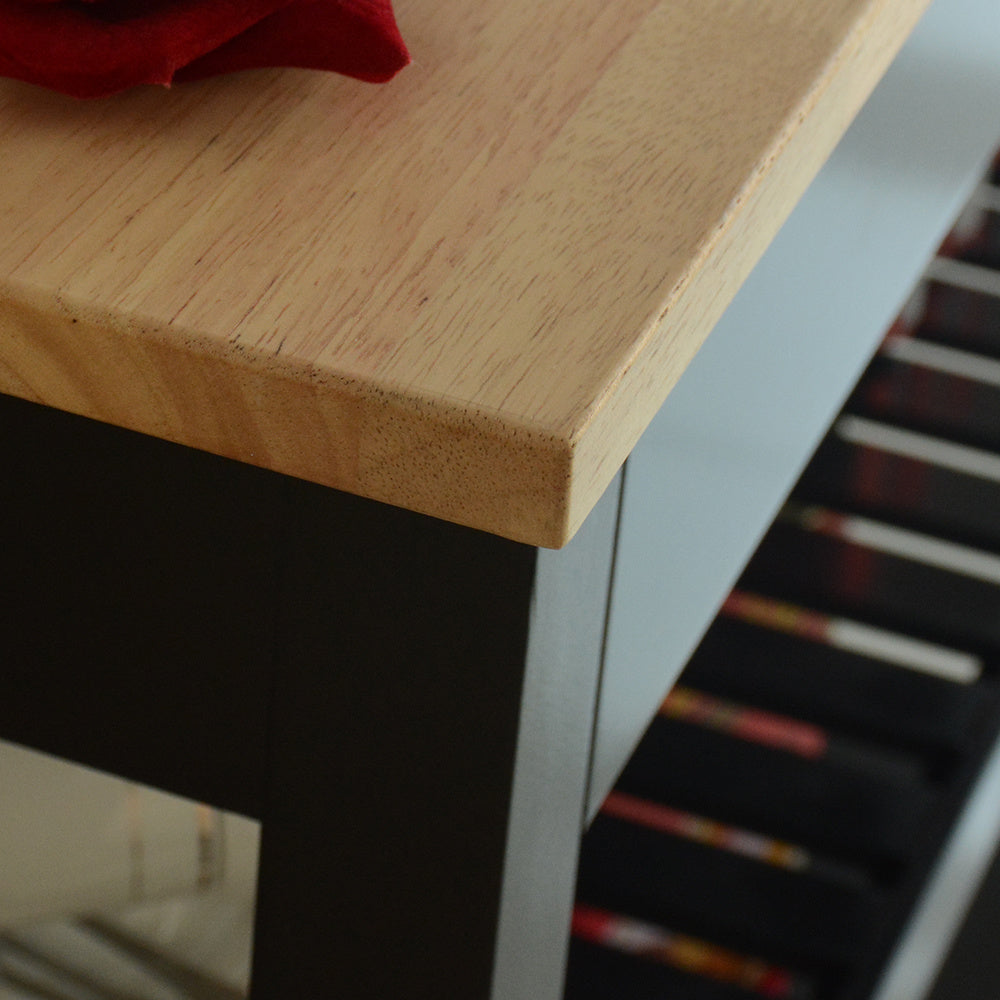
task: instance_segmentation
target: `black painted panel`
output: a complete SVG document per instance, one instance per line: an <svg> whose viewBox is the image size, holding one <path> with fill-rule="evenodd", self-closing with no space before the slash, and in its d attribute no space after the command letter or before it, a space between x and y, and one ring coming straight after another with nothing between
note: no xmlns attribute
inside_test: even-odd
<svg viewBox="0 0 1000 1000"><path fill-rule="evenodd" d="M277 556L275 532L284 487L283 478L209 455L7 397L0 397L0 737L251 815L259 814L267 667L273 645L268 614Z"/></svg>
<svg viewBox="0 0 1000 1000"><path fill-rule="evenodd" d="M520 706L529 609L536 554L526 546L349 497L336 497L337 531L330 531L333 493L306 487L296 492L295 527L285 570L272 721L271 776L264 822L252 995L254 999L337 995L359 1000L387 997L485 997L489 994Z"/></svg>

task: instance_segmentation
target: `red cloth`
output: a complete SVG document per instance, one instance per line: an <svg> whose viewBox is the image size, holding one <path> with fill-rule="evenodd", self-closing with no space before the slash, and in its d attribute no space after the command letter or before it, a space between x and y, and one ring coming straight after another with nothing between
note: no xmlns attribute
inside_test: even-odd
<svg viewBox="0 0 1000 1000"><path fill-rule="evenodd" d="M391 0L0 0L0 74L80 97L102 97L138 84L164 84L264 66L289 66L334 71L372 82L385 82L410 61L394 19Z"/></svg>

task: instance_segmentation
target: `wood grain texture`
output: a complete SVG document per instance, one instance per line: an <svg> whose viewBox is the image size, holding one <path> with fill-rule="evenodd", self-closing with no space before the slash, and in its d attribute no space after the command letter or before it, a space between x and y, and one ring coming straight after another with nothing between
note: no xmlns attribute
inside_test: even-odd
<svg viewBox="0 0 1000 1000"><path fill-rule="evenodd" d="M79 103L20 84L0 83L0 233L0 390L533 544L559 547L578 527L918 18L928 0L834 0L818 7L791 0L581 0L484 0L476 5L398 0L398 16L416 63L384 88L299 70L255 72L164 91L144 88L100 103Z"/></svg>

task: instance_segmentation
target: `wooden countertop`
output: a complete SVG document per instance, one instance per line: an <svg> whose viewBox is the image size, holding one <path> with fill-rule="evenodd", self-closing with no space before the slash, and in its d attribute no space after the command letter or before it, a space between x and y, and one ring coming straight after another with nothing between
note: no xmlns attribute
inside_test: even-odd
<svg viewBox="0 0 1000 1000"><path fill-rule="evenodd" d="M0 390L530 543L559 547L579 526L926 6L926 0L626 0L478 0L397 0L397 16L415 63L383 88L302 70L250 73L164 91L149 87L96 103L78 102L18 83L0 81Z"/></svg>

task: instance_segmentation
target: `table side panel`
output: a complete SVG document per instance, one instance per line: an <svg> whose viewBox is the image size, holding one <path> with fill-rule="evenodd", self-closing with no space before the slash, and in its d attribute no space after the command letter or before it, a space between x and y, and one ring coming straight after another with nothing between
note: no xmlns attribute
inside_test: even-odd
<svg viewBox="0 0 1000 1000"><path fill-rule="evenodd" d="M992 0L938 0L739 294L636 448L627 467L621 538L590 809L597 810L658 704L677 675L830 420L977 179L1000 132L998 115L1000 26Z"/></svg>

